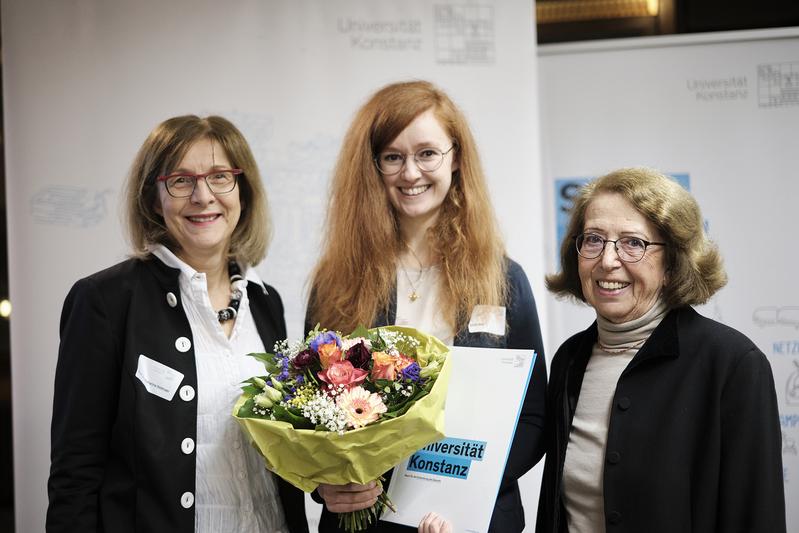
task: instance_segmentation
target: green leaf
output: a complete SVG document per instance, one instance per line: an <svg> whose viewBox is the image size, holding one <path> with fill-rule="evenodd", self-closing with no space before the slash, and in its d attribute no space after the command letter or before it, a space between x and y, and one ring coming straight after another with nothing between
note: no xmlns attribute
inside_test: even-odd
<svg viewBox="0 0 799 533"><path fill-rule="evenodd" d="M356 328L348 337L353 338L357 337L361 337L368 338L369 336L369 330L362 325L358 325Z"/></svg>
<svg viewBox="0 0 799 533"><path fill-rule="evenodd" d="M292 414L299 417L304 417L302 414L302 410L301 408L293 407L286 407L287 411Z"/></svg>
<svg viewBox="0 0 799 533"><path fill-rule="evenodd" d="M309 331L306 337L305 342L306 347L317 335L323 331L320 327L320 323L317 323L311 331Z"/></svg>
<svg viewBox="0 0 799 533"><path fill-rule="evenodd" d="M372 343L372 351L383 351L386 349L387 345L385 341L382 337L380 333L380 329L377 328L370 332L369 337Z"/></svg>
<svg viewBox="0 0 799 533"><path fill-rule="evenodd" d="M268 353L249 353L246 355L254 358L259 361L266 364L267 362L274 361L274 354Z"/></svg>
<svg viewBox="0 0 799 533"><path fill-rule="evenodd" d="M275 405L272 410L272 412L276 419L290 423L296 429L313 429L313 425L309 420L302 416L296 414L282 405Z"/></svg>
<svg viewBox="0 0 799 533"><path fill-rule="evenodd" d="M254 413L252 409L254 405L252 398L247 399L239 409L237 415L241 418L263 418L262 416Z"/></svg>
<svg viewBox="0 0 799 533"><path fill-rule="evenodd" d="M256 395L263 391L262 390L261 388L251 384L249 384L241 387L243 392L246 394L251 395Z"/></svg>
<svg viewBox="0 0 799 533"><path fill-rule="evenodd" d="M428 392L423 390L418 390L404 401L396 404L393 404L389 410L381 416L384 418L395 418L404 414L420 399L428 394Z"/></svg>

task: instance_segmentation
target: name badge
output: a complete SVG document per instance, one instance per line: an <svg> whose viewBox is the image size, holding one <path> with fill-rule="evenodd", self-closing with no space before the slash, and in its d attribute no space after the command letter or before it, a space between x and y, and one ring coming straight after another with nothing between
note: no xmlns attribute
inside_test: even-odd
<svg viewBox="0 0 799 533"><path fill-rule="evenodd" d="M137 367L136 376L142 383L148 392L166 400L171 401L184 377L183 374L159 362L140 354Z"/></svg>
<svg viewBox="0 0 799 533"><path fill-rule="evenodd" d="M473 309L467 330L471 333L488 333L501 336L506 334L506 308L503 306L476 305Z"/></svg>

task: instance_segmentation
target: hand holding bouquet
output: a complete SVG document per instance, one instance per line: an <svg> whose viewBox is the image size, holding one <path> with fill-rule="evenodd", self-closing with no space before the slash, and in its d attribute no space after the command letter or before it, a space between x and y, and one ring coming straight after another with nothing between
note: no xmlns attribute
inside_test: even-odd
<svg viewBox="0 0 799 533"><path fill-rule="evenodd" d="M234 414L255 446L264 457L268 468L302 490L310 493L321 483L341 485L351 482L365 484L378 479L387 471L413 452L443 437L443 411L449 367L446 363L447 347L436 339L411 328L391 326L368 330L360 328L348 336L315 328L304 340L290 344L284 340L275 345L275 354L249 354L264 363L267 374L244 381L242 394L234 409ZM339 515L343 524L350 532L363 529L376 518L390 502L383 495L371 509Z"/></svg>

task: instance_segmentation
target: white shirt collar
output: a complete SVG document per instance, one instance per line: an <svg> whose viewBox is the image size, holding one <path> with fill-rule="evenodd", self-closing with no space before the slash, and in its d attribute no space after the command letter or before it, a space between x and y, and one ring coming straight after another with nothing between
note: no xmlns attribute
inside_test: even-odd
<svg viewBox="0 0 799 533"><path fill-rule="evenodd" d="M169 267L179 269L182 275L189 279L193 278L197 271L175 255L172 251L162 244L152 244L148 246L148 251L154 255ZM245 265L244 269L244 278L249 282L255 283L266 290L262 280L254 268L249 265Z"/></svg>

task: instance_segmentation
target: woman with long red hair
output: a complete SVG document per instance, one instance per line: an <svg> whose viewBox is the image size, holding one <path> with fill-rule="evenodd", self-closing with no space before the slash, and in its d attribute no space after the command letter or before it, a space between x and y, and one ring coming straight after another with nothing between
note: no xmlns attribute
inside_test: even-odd
<svg viewBox="0 0 799 533"><path fill-rule="evenodd" d="M538 355L491 521L490 531L512 532L524 529L524 519L517 479L535 465L542 455L539 444L543 425L546 373L539 322L531 287L520 265L507 258L473 137L463 114L445 93L425 80L391 84L380 89L360 108L346 135L334 174L322 254L312 274L311 293L306 319L306 331L318 323L326 328L349 332L357 326L408 325L434 335L450 345L535 350ZM317 493L325 505L318 531L338 531L337 519L331 512L351 511L371 506L381 491L380 486L371 485L321 486ZM433 514L420 525L419 531L446 531L447 524ZM406 527L379 520L368 531L406 531Z"/></svg>

